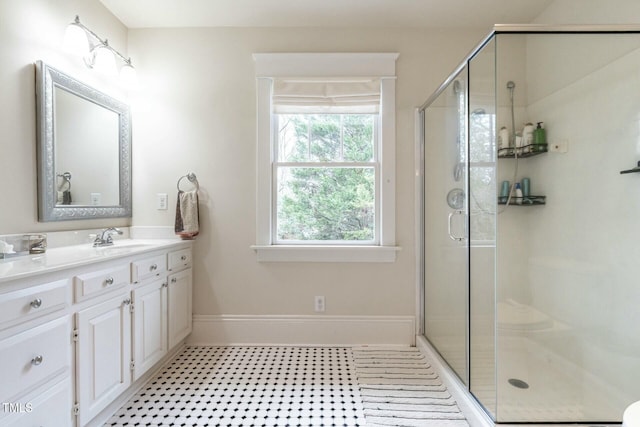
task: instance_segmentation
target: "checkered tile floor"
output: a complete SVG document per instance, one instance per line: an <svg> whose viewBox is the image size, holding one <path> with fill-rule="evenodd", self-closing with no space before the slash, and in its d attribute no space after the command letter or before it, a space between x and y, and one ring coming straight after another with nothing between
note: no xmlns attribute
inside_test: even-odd
<svg viewBox="0 0 640 427"><path fill-rule="evenodd" d="M105 426L288 426L365 426L364 417L351 348L243 347L188 347L155 378L146 385L107 422Z"/></svg>

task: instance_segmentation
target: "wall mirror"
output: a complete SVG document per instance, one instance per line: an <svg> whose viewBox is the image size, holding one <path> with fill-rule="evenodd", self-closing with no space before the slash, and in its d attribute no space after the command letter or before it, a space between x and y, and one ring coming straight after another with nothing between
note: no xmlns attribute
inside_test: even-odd
<svg viewBox="0 0 640 427"><path fill-rule="evenodd" d="M128 105L101 92L38 60L36 67L38 190L39 222L81 219L131 217L131 119Z"/></svg>

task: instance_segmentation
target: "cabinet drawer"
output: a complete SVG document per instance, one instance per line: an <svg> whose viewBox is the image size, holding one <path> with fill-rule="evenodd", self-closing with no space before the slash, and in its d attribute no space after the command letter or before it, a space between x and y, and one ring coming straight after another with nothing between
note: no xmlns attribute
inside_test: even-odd
<svg viewBox="0 0 640 427"><path fill-rule="evenodd" d="M91 297L102 294L129 284L130 273L128 264L116 267L80 275L74 277L75 301L78 302Z"/></svg>
<svg viewBox="0 0 640 427"><path fill-rule="evenodd" d="M15 335L0 342L0 402L12 402L11 398L16 396L60 373L70 370L71 358L71 344L70 317L65 317Z"/></svg>
<svg viewBox="0 0 640 427"><path fill-rule="evenodd" d="M6 293L0 295L0 329L4 329L13 325L39 317L49 313L63 310L69 305L69 298L68 279L57 281Z"/></svg>
<svg viewBox="0 0 640 427"><path fill-rule="evenodd" d="M190 248L181 250L168 253L168 271L175 271L179 270L183 268L190 267L192 263L192 253Z"/></svg>
<svg viewBox="0 0 640 427"><path fill-rule="evenodd" d="M13 407L8 407L10 416L3 421L7 427L65 427L73 425L72 409L73 405L72 398L71 384L69 378L51 387L43 390L31 399L21 399L21 401L13 403Z"/></svg>
<svg viewBox="0 0 640 427"><path fill-rule="evenodd" d="M166 263L164 254L152 257L146 258L142 260L131 262L131 275L133 283L138 283L144 280L162 275L166 270Z"/></svg>

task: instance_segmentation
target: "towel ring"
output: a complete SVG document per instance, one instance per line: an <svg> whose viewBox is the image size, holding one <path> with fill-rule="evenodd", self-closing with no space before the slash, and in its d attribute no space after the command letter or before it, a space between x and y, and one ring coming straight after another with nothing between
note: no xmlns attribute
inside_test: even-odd
<svg viewBox="0 0 640 427"><path fill-rule="evenodd" d="M180 177L177 183L177 190L179 191L183 191L180 187L182 180L186 178L188 181L195 185L197 191L198 189L199 191L199 183L195 174L195 173L192 172Z"/></svg>

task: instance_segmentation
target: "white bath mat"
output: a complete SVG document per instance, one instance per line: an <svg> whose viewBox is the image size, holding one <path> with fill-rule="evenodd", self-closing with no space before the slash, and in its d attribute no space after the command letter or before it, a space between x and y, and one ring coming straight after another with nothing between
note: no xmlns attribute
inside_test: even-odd
<svg viewBox="0 0 640 427"><path fill-rule="evenodd" d="M468 427L468 423L454 400L422 353L416 348L357 347L353 349L354 362L367 426L448 427Z"/></svg>

